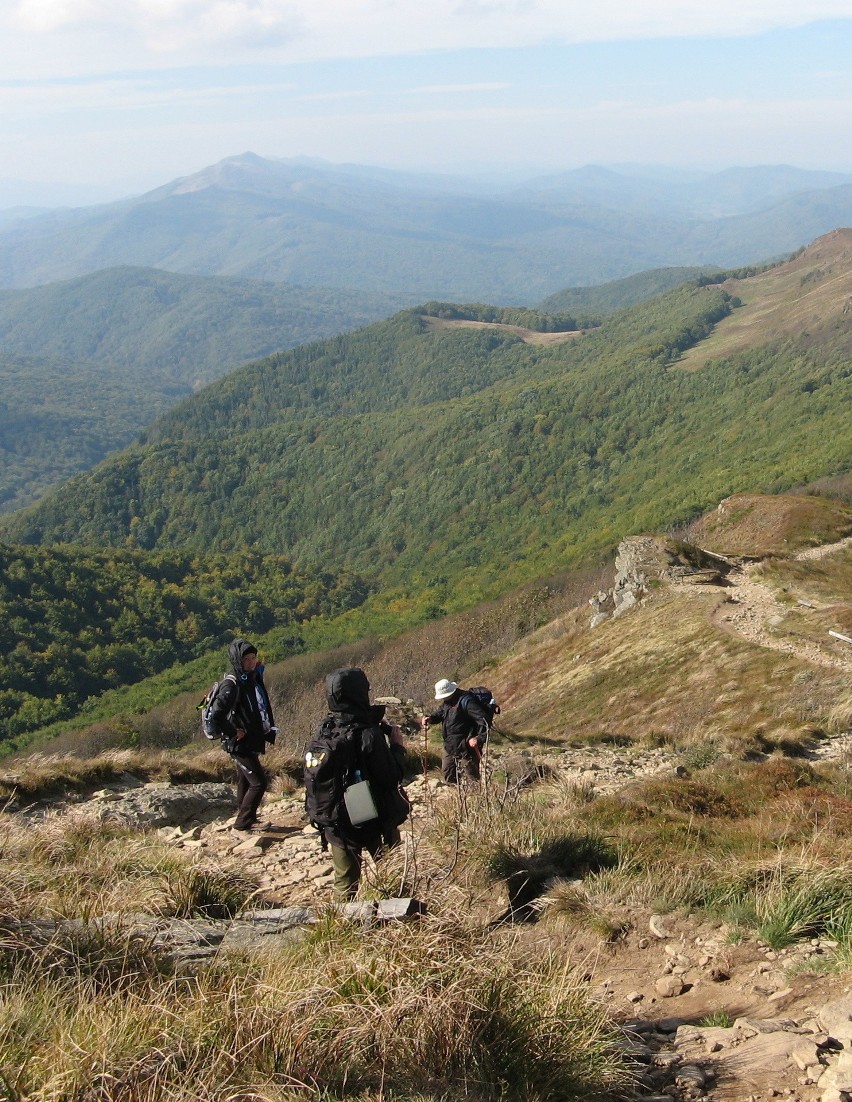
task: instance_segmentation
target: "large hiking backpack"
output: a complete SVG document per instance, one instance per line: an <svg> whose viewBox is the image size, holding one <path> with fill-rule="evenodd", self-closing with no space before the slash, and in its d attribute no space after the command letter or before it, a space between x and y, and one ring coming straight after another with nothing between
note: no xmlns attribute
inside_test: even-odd
<svg viewBox="0 0 852 1102"><path fill-rule="evenodd" d="M305 751L305 807L309 820L317 829L336 828L357 838L361 824L368 830L375 830L379 826L385 831L404 822L410 812L410 802L400 786L399 770L381 730L339 725L334 716L329 714L322 722ZM364 781L368 782L367 789L377 813L375 818L355 819L353 807L347 807L347 794Z"/></svg>
<svg viewBox="0 0 852 1102"><path fill-rule="evenodd" d="M360 731L350 727L340 727L332 716L328 716L320 725L316 734L308 744L305 754L305 808L310 822L319 829L336 826L340 820L346 788L355 781L359 769L360 749Z"/></svg>
<svg viewBox="0 0 852 1102"><path fill-rule="evenodd" d="M501 710L490 689L483 686L477 686L466 690L465 691L476 699L485 712L488 718L489 724L492 724L495 716L499 714Z"/></svg>
<svg viewBox="0 0 852 1102"><path fill-rule="evenodd" d="M219 681L215 682L202 700L196 707L201 713L201 730L205 738L212 741L221 737L221 732L216 729L212 720L212 706L218 697L225 682L229 681L235 685L238 685L236 675L228 673Z"/></svg>

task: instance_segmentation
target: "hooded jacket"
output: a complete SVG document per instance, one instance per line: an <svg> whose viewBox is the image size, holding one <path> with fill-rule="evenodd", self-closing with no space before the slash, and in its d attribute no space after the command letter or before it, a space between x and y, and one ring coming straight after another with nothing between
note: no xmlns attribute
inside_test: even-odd
<svg viewBox="0 0 852 1102"><path fill-rule="evenodd" d="M324 832L331 843L362 842L371 832L382 834L394 828L407 817L409 806L399 787L404 775L405 748L387 740L392 728L384 721L385 707L369 703L369 680L360 668L349 667L337 670L326 677L325 686L329 715L320 726L320 730L331 721L335 727L352 729L357 732L359 742L358 759L371 790L379 815L379 823L358 828L350 827L346 818Z"/></svg>
<svg viewBox="0 0 852 1102"><path fill-rule="evenodd" d="M227 653L232 667L228 672L236 678L236 683L228 677L223 679L221 688L211 708L211 723L223 740L235 740L237 728L245 730L247 736L236 744L235 752L241 755L264 753L270 729L275 724L270 700L263 681L263 666L257 666L254 671L245 671L242 666L243 659L247 653L256 652L256 647L245 639L237 638L229 645Z"/></svg>

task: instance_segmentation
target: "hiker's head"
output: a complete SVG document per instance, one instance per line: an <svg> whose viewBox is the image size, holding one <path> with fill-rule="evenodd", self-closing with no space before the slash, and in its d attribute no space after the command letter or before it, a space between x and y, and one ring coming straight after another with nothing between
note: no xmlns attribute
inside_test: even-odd
<svg viewBox="0 0 852 1102"><path fill-rule="evenodd" d="M233 669L237 674L254 671L258 661L258 653L255 645L244 639L238 637L228 646L228 653Z"/></svg>
<svg viewBox="0 0 852 1102"><path fill-rule="evenodd" d="M435 685L435 700L442 701L448 699L459 691L459 686L453 681L446 679L441 679Z"/></svg>
<svg viewBox="0 0 852 1102"><path fill-rule="evenodd" d="M355 667L347 667L331 672L325 679L326 700L330 711L354 714L369 712L370 708L369 693L369 682L363 670Z"/></svg>

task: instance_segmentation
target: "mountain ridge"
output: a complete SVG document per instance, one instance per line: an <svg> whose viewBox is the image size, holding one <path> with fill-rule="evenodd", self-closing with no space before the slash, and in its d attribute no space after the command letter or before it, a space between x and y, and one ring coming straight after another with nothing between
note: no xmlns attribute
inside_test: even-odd
<svg viewBox="0 0 852 1102"><path fill-rule="evenodd" d="M512 332L466 329L431 332L413 310L359 332L284 354L238 371L154 424L139 443L39 505L3 522L8 537L25 541L136 542L139 546L284 547L302 567L344 564L411 593L451 608L465 594L494 592L572 558L576 561L606 552L627 531L685 522L716 500L745 488L776 490L845 470L849 460L843 424L852 389L852 372L824 369L825 358L848 359L848 326L842 325L843 300L820 322L819 336L780 337L773 327L754 330L750 346L736 357L705 358L700 370L684 370L680 359L706 341L739 310L733 288L755 298L769 276L757 274L729 284L685 285L654 300L622 311L578 339L547 347L525 344ZM819 249L844 246L843 235L815 244L813 267L826 263Z"/></svg>
<svg viewBox="0 0 852 1102"><path fill-rule="evenodd" d="M801 190L802 176L778 186L770 206L728 201L724 216L704 221L688 207L679 213L672 198L636 209L630 190L608 206L602 194L567 188L470 192L440 187L432 177L420 181L336 167L273 162L245 153L137 197L97 207L55 212L0 228L0 286L19 287L74 277L98 269L127 265L158 267L189 274L208 274L388 293L407 292L421 299L467 299L528 305L566 286L604 282L653 267L693 265L735 266L785 254L838 225L852 223L852 183Z"/></svg>

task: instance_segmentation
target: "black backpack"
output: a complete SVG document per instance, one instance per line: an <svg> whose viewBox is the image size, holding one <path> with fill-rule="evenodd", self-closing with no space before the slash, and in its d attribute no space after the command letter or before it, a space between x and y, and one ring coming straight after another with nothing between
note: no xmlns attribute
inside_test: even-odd
<svg viewBox="0 0 852 1102"><path fill-rule="evenodd" d="M234 674L228 673L221 680L214 683L206 695L196 707L201 713L201 730L204 737L212 741L221 737L221 733L214 726L212 722L212 707L218 696L225 682L229 681L235 685L239 684Z"/></svg>
<svg viewBox="0 0 852 1102"><path fill-rule="evenodd" d="M501 710L490 689L483 686L478 686L464 690L476 699L485 712L488 718L489 724L492 724L495 716L500 714Z"/></svg>
<svg viewBox="0 0 852 1102"><path fill-rule="evenodd" d="M358 769L361 749L360 731L356 728L339 726L333 716L329 715L321 724L305 750L305 808L310 822L318 829L335 826L346 815L343 799L346 788L355 781L355 774Z"/></svg>
<svg viewBox="0 0 852 1102"><path fill-rule="evenodd" d="M331 713L320 724L316 734L306 748L304 761L305 807L308 818L317 829L336 828L357 838L361 829L350 822L344 800L346 789L361 780L368 780L378 813L378 824L383 830L400 825L408 816L410 804L400 785L399 770L381 729L341 725ZM365 825L365 830L376 830L376 821Z"/></svg>

